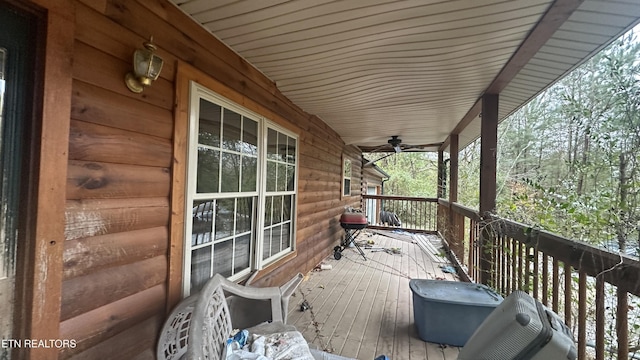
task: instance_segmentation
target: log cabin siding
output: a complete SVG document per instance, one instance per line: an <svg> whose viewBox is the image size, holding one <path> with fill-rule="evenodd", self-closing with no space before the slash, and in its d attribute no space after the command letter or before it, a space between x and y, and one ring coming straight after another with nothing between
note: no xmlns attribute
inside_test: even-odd
<svg viewBox="0 0 640 360"><path fill-rule="evenodd" d="M175 301L167 287L170 274L180 270L167 268L176 253L169 249L172 236L181 231L182 221L172 221L171 213L184 194L171 194L172 184L182 179L172 178L172 167L178 166L174 152L184 141L180 129L175 129L174 112L185 106L176 90L177 61L184 61L222 84L227 90L220 95L239 94L260 106L264 116L299 134L299 163L295 253L280 260L258 273L254 284L261 287L280 284L297 272L310 270L329 254L344 234L338 219L346 206L360 208L361 178L361 155L358 148L345 145L338 135L317 117L307 114L283 96L272 82L165 0L78 0L73 3L75 14L75 35L66 193L65 230L60 308L60 338L76 339L77 348L63 350L59 357L80 359L153 358L156 340L167 310ZM130 70L131 54L149 35L153 36L165 64L160 78L141 94L133 94L124 86L123 75ZM352 160L353 171L351 196L341 198L342 155Z"/></svg>

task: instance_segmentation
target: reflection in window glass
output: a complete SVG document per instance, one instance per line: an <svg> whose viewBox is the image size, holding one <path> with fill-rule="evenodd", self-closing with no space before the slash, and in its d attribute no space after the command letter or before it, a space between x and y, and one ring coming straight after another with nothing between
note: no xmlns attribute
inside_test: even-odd
<svg viewBox="0 0 640 360"><path fill-rule="evenodd" d="M202 287L211 276L211 247L203 247L205 248L196 249L191 252L191 284L192 292L201 289Z"/></svg>
<svg viewBox="0 0 640 360"><path fill-rule="evenodd" d="M276 191L277 169L277 163L276 163L272 161L268 161L267 163L266 184L266 191L271 192Z"/></svg>
<svg viewBox="0 0 640 360"><path fill-rule="evenodd" d="M228 237L232 235L234 228L234 223L235 199L221 199L217 200L216 206L215 223L215 238L216 240Z"/></svg>
<svg viewBox="0 0 640 360"><path fill-rule="evenodd" d="M267 159L272 160L278 160L278 146L277 142L278 136L276 131L272 129L268 129L267 146Z"/></svg>
<svg viewBox="0 0 640 360"><path fill-rule="evenodd" d="M294 191L295 189L295 166L293 165L288 165L286 171L286 190L289 191Z"/></svg>
<svg viewBox="0 0 640 360"><path fill-rule="evenodd" d="M265 198L265 209L264 226L268 226L272 225L272 197L270 196Z"/></svg>
<svg viewBox="0 0 640 360"><path fill-rule="evenodd" d="M278 163L277 168L277 191L285 191L287 187L287 178L286 169L287 165L283 163Z"/></svg>
<svg viewBox="0 0 640 360"><path fill-rule="evenodd" d="M282 196L274 196L272 200L273 204L272 211L272 220L274 224L281 223L282 221Z"/></svg>
<svg viewBox="0 0 640 360"><path fill-rule="evenodd" d="M288 223L283 223L281 227L281 241L280 245L281 249L285 249L289 246L290 232L290 228L291 224L290 222Z"/></svg>
<svg viewBox="0 0 640 360"><path fill-rule="evenodd" d="M223 148L229 150L237 151L240 152L241 150L240 140L241 128L241 115L237 113L225 108L223 114Z"/></svg>
<svg viewBox="0 0 640 360"><path fill-rule="evenodd" d="M246 154L257 156L258 127L257 122L246 117L244 117L243 122L243 145L242 152Z"/></svg>
<svg viewBox="0 0 640 360"><path fill-rule="evenodd" d="M241 198L237 199L236 216L236 233L250 232L252 229L253 205L253 198L248 197L246 198Z"/></svg>
<svg viewBox="0 0 640 360"><path fill-rule="evenodd" d="M220 148L221 111L221 107L206 100L200 98L199 128L198 143Z"/></svg>
<svg viewBox="0 0 640 360"><path fill-rule="evenodd" d="M222 156L221 192L239 192L240 168L240 155L236 154L228 153L223 153Z"/></svg>
<svg viewBox="0 0 640 360"><path fill-rule="evenodd" d="M247 191L256 191L257 173L257 158L253 157L246 156L242 156L242 176L241 191L247 192Z"/></svg>
<svg viewBox="0 0 640 360"><path fill-rule="evenodd" d="M230 277L233 273L232 263L233 249L233 240L228 240L220 243L214 244L213 251L214 255L213 264L213 274L219 273L225 277Z"/></svg>
<svg viewBox="0 0 640 360"><path fill-rule="evenodd" d="M287 144L288 142L287 149L287 162L291 164L295 164L296 146L296 142L295 138L287 137Z"/></svg>
<svg viewBox="0 0 640 360"><path fill-rule="evenodd" d="M236 273L250 266L251 242L251 234L246 234L236 239L234 249L234 263L233 267L234 273Z"/></svg>
<svg viewBox="0 0 640 360"><path fill-rule="evenodd" d="M270 255L274 255L280 252L281 250L280 245L281 247L281 237L282 233L281 229L281 225L277 225L272 228L271 238L270 245Z"/></svg>
<svg viewBox="0 0 640 360"><path fill-rule="evenodd" d="M204 244L212 241L211 237L213 224L213 219L215 211L215 200L208 200L206 201L193 201L192 234L192 246Z"/></svg>
<svg viewBox="0 0 640 360"><path fill-rule="evenodd" d="M284 196L282 216L282 221L287 221L291 220L292 195L287 195L285 196Z"/></svg>
<svg viewBox="0 0 640 360"><path fill-rule="evenodd" d="M288 152L287 149L287 138L289 137L284 134L280 133L278 133L278 146L277 150L278 156L278 160L285 162L286 160L286 156Z"/></svg>
<svg viewBox="0 0 640 360"><path fill-rule="evenodd" d="M198 149L198 164L196 192L199 193L213 193L218 192L219 178L220 155L220 151L200 146Z"/></svg>
<svg viewBox="0 0 640 360"><path fill-rule="evenodd" d="M272 229L271 227L264 229L263 236L263 240L262 247L263 249L262 254L262 258L265 259L269 258L271 255L271 247Z"/></svg>

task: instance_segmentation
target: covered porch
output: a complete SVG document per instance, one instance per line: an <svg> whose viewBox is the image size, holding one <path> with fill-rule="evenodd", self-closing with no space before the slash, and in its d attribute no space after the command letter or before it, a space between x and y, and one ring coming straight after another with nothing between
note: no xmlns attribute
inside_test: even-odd
<svg viewBox="0 0 640 360"><path fill-rule="evenodd" d="M348 206L363 209L383 201L405 211L403 228L444 238L447 258L462 279L485 283L505 293L523 288L561 314L574 329L581 359L627 358L639 344L633 316L640 290L639 261L495 217L497 125L503 119L640 21L640 3L633 0L459 0L239 1L217 0L0 0L2 17L20 19L22 28L2 30L10 42L27 33L18 48L26 60L23 67L2 72L8 95L0 99L15 131L3 137L2 174L12 174L4 180L2 224L1 293L0 320L0 337L14 339L73 339L74 347L0 348L0 359L154 359L159 330L171 309L215 273L255 286L277 286L298 272L311 274L296 296L308 298L314 311L298 312L299 301L291 301L290 318L316 346L365 360L381 354L402 358L455 359L456 350L422 342L415 337L408 278L450 278L416 243L379 235L373 240L386 247L400 248L402 255L368 251L371 261L363 262L349 249L330 271L312 272L342 239L340 216ZM407 151L438 152L438 198L393 198L370 194L364 183L363 153L392 153ZM469 209L457 203L458 151L480 137L482 142L478 209ZM132 54L151 38L164 67L152 84L135 93L123 80L133 71ZM0 43L3 66L22 58Z"/></svg>
<svg viewBox="0 0 640 360"><path fill-rule="evenodd" d="M367 230L357 239L365 244L370 240L375 248L397 249L396 253L365 249L366 260L353 248L347 248L339 261L330 256L321 263L332 266L330 270L317 269L308 273L290 302L288 323L295 325L311 346L349 358L360 359L372 359L383 354L392 359L426 359L430 360L457 359L458 347L425 342L419 338L414 322L412 294L409 285L409 279L437 279L453 281L459 279L456 275L443 271L443 266L450 266L449 260L430 250L440 250L440 238L435 235L411 234L404 232ZM418 241L430 242L434 245L427 251ZM300 304L305 300L312 307L302 312Z"/></svg>

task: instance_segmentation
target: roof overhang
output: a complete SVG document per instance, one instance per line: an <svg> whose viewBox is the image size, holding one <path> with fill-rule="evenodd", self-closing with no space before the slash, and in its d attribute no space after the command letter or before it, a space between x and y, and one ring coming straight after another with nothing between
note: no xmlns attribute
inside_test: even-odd
<svg viewBox="0 0 640 360"><path fill-rule="evenodd" d="M463 0L453 1L431 0L353 0L345 1L311 0L285 1L170 0L277 84L280 91L303 110L319 117L336 131L346 143L358 146L365 151L380 149L392 135L398 135L405 144L415 145L416 150L433 151L447 144L450 134L458 134L460 147L464 147L480 135L480 100L483 94L499 94L499 120L503 119L639 22L640 1L566 0Z"/></svg>

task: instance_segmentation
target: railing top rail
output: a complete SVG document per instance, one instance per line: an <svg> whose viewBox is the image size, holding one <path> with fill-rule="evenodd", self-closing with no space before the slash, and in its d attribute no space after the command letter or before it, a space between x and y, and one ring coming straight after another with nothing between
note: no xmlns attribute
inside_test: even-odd
<svg viewBox="0 0 640 360"><path fill-rule="evenodd" d="M621 253L615 253L599 247L580 241L568 239L545 230L529 226L510 220L494 216L491 222L492 228L501 235L510 237L549 255L562 262L567 263L592 277L603 276L605 281L615 285L634 295L640 296L640 261Z"/></svg>
<svg viewBox="0 0 640 360"><path fill-rule="evenodd" d="M457 213L465 216L477 222L481 221L481 218L477 211L471 208L456 202L452 203L445 199L439 198L437 200L439 205L447 206L451 206L452 210Z"/></svg>
<svg viewBox="0 0 640 360"><path fill-rule="evenodd" d="M370 199L391 200L400 200L413 201L432 202L436 202L439 200L435 198L419 197L400 196L392 195L375 195L363 194L362 197L366 199Z"/></svg>
<svg viewBox="0 0 640 360"><path fill-rule="evenodd" d="M482 226L489 224L496 235L509 237L548 255L561 262L570 264L574 268L584 272L588 275L594 277L603 276L605 281L640 297L640 261L621 253L615 253L603 248L592 245L585 242L569 239L542 229L492 215L490 219L483 220L477 211L456 203L451 203L445 199L438 199L439 205L450 206L456 212L478 222Z"/></svg>

